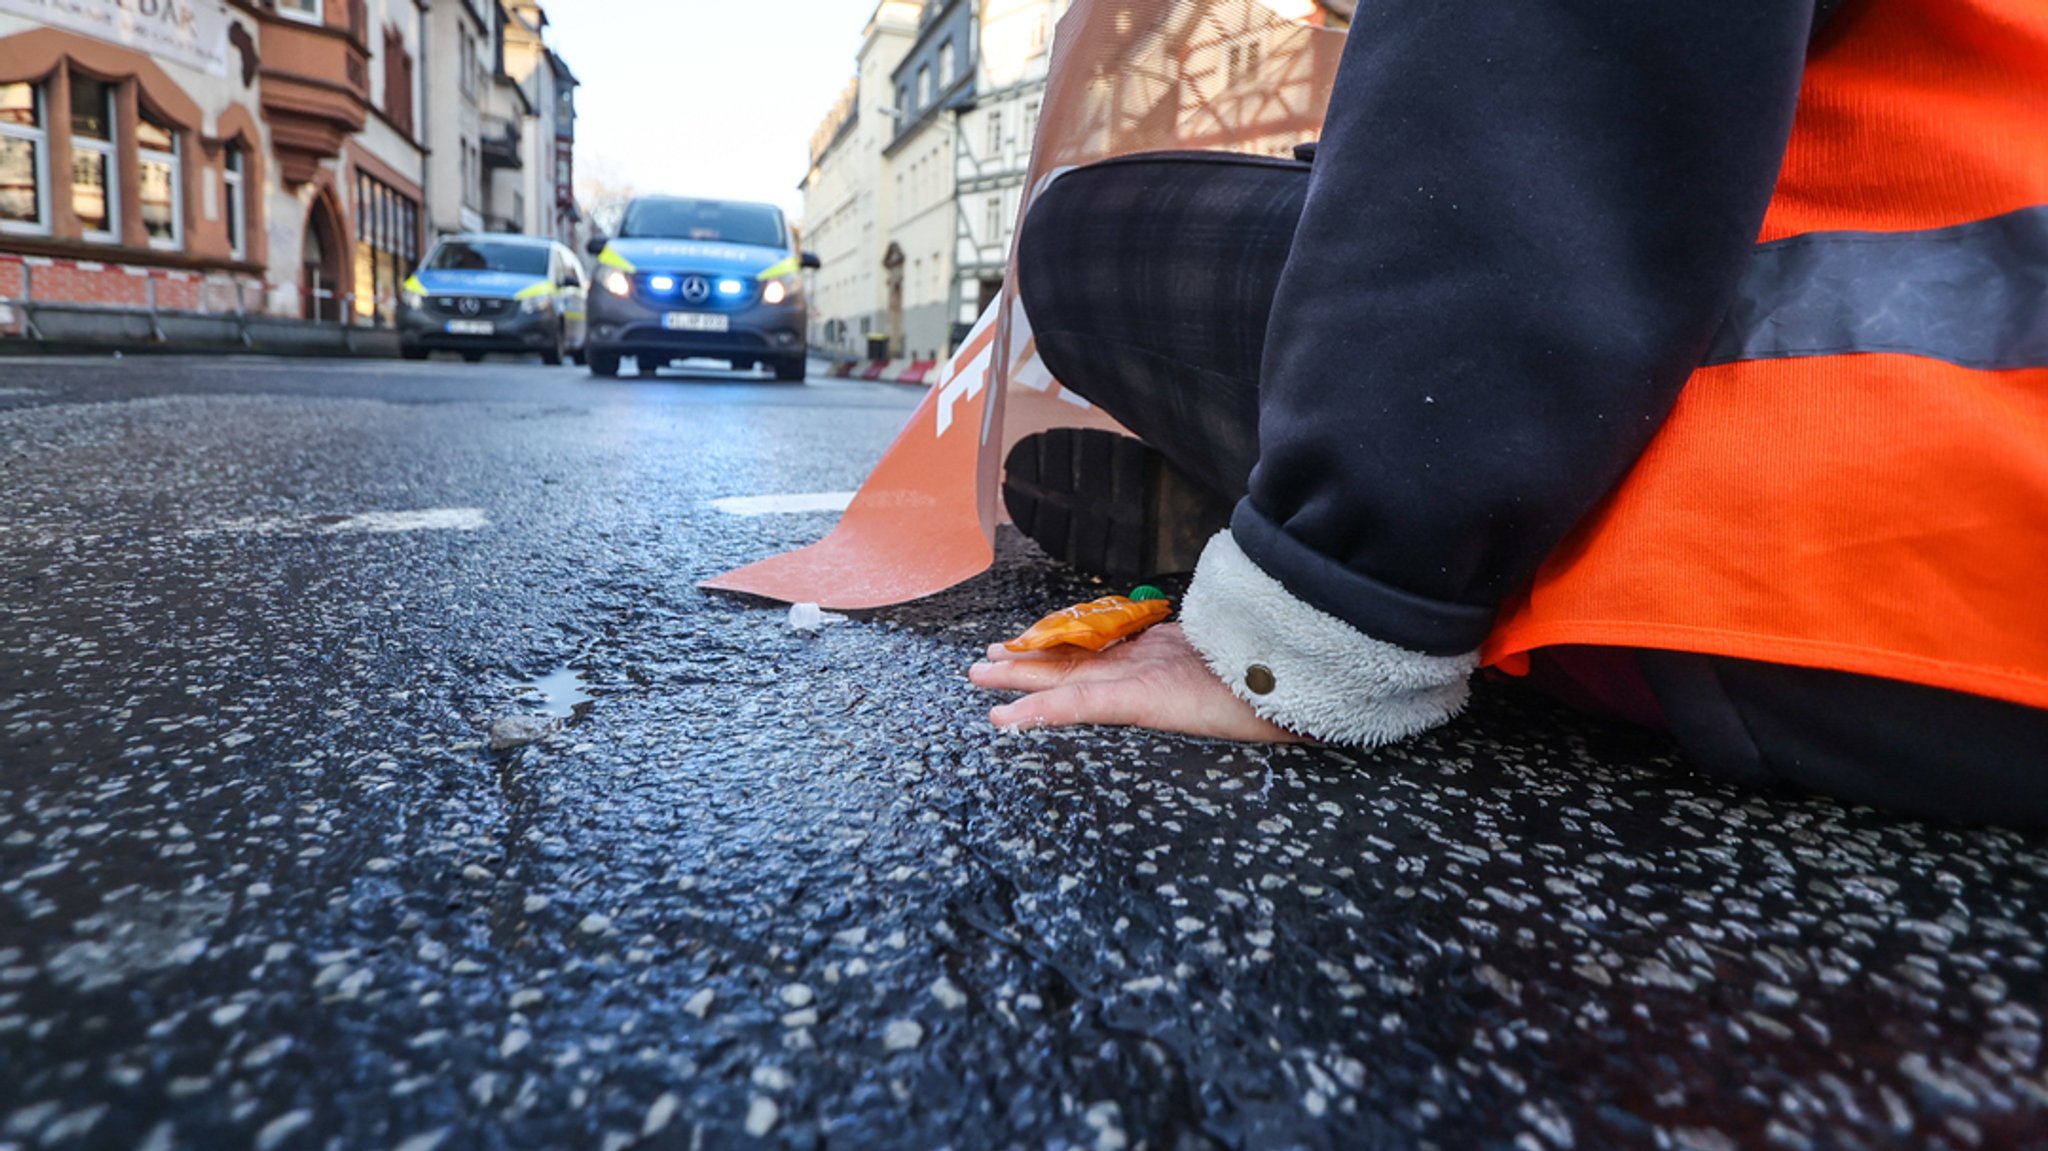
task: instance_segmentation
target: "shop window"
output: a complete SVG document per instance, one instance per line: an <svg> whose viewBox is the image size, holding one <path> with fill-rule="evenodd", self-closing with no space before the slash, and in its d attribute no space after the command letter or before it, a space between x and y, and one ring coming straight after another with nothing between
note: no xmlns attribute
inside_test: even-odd
<svg viewBox="0 0 2048 1151"><path fill-rule="evenodd" d="M48 231L48 140L42 86L25 83L0 84L0 231Z"/></svg>
<svg viewBox="0 0 2048 1151"><path fill-rule="evenodd" d="M294 19L318 24L324 22L323 0L277 0L276 7L281 14Z"/></svg>
<svg viewBox="0 0 2048 1151"><path fill-rule="evenodd" d="M418 264L419 208L416 201L368 174L357 171L354 200L356 248L354 255L354 308L357 317L372 324L388 326L394 323L400 286Z"/></svg>
<svg viewBox="0 0 2048 1151"><path fill-rule="evenodd" d="M245 159L243 150L238 144L228 147L224 158L223 185L226 224L232 257L239 261L247 258L247 232L248 220L245 175Z"/></svg>
<svg viewBox="0 0 2048 1151"><path fill-rule="evenodd" d="M106 242L118 241L119 203L114 138L114 86L74 73L70 78L72 163L71 196L73 209L86 239Z"/></svg>
<svg viewBox="0 0 2048 1151"><path fill-rule="evenodd" d="M178 131L144 110L138 120L136 132L138 151L139 199L138 210L152 248L177 249L182 245L182 186Z"/></svg>

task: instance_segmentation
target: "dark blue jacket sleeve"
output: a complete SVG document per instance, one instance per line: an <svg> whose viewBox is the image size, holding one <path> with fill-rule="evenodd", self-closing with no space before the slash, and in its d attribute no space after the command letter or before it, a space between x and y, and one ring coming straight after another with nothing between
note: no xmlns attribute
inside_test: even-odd
<svg viewBox="0 0 2048 1151"><path fill-rule="evenodd" d="M1271 316L1260 388L1260 458L1231 526L1240 548L1293 594L1376 638L1431 655L1471 651L1482 641L1498 608L1640 455L1712 339L1761 224L1792 122L1815 0L1725 0L1717 4L1642 0L1366 0L1346 46L1304 210Z"/></svg>

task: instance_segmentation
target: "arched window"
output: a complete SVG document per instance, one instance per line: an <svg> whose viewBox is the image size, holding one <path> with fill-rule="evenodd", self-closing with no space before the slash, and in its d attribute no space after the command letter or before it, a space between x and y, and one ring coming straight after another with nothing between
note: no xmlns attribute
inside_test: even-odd
<svg viewBox="0 0 2048 1151"><path fill-rule="evenodd" d="M115 156L114 85L73 72L70 77L72 170L71 175L71 202L85 239L103 242L119 242L119 186Z"/></svg>
<svg viewBox="0 0 2048 1151"><path fill-rule="evenodd" d="M182 176L178 130L143 108L138 118L136 132L138 149L139 213L152 248L176 250L182 246Z"/></svg>
<svg viewBox="0 0 2048 1151"><path fill-rule="evenodd" d="M12 82L0 85L0 231L46 233L49 229L49 148L43 85Z"/></svg>
<svg viewBox="0 0 2048 1151"><path fill-rule="evenodd" d="M248 217L246 191L246 160L243 147L238 143L228 145L224 158L222 179L225 219L232 258L244 261L247 257L247 237Z"/></svg>

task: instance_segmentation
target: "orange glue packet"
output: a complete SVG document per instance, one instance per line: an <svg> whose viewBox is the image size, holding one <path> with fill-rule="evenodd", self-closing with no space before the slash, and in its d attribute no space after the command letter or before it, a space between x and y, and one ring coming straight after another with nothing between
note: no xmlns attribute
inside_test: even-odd
<svg viewBox="0 0 2048 1151"><path fill-rule="evenodd" d="M1046 616L1021 635L1003 644L1007 649L1020 652L1042 650L1062 645L1071 645L1099 652L1116 642L1137 634L1166 618L1171 613L1171 603L1155 588L1145 586L1134 590L1130 597L1111 595L1063 609Z"/></svg>

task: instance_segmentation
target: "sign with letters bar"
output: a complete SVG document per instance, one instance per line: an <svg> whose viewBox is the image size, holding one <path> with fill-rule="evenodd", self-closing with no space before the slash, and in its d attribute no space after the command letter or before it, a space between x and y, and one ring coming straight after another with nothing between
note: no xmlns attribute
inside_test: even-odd
<svg viewBox="0 0 2048 1151"><path fill-rule="evenodd" d="M221 0L0 0L0 13L13 14L143 52L162 62L168 62L221 77L228 73L227 34L229 20Z"/></svg>

